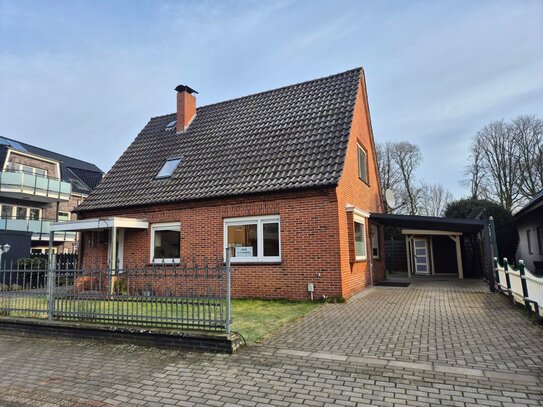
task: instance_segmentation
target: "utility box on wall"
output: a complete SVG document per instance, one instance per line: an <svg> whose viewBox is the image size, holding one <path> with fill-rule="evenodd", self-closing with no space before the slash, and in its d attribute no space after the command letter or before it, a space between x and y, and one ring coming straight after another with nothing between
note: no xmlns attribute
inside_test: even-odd
<svg viewBox="0 0 543 407"><path fill-rule="evenodd" d="M21 258L26 258L30 257L32 232L2 230L4 231L0 231L0 246L4 246L6 244L10 244L10 250L2 254L1 259L0 269L9 269L11 265L16 266L16 261Z"/></svg>

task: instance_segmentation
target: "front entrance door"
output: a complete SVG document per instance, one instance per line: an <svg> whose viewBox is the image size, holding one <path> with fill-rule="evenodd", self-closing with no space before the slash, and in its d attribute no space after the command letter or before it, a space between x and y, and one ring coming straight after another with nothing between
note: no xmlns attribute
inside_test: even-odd
<svg viewBox="0 0 543 407"><path fill-rule="evenodd" d="M414 266L415 274L424 275L430 274L429 258L428 253L428 246L427 239L423 238L413 238L414 254Z"/></svg>

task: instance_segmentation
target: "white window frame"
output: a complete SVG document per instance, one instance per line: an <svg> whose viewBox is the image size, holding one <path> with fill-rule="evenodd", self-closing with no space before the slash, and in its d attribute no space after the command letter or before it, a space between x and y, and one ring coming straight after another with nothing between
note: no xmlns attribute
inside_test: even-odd
<svg viewBox="0 0 543 407"><path fill-rule="evenodd" d="M354 237L355 253L355 257L357 261L360 261L367 260L368 255L367 244L367 239L366 218L357 214L353 214L353 219L354 223L358 223L363 225L363 231L364 231L363 235L364 245L363 243L364 251L364 255L358 255L356 252L356 230L354 229ZM353 223L353 228L356 228L356 227Z"/></svg>
<svg viewBox="0 0 543 407"><path fill-rule="evenodd" d="M372 258L375 259L379 259L380 257L380 246L379 231L379 227L375 224L371 223L373 224L370 224L371 246ZM376 244L375 248L377 249L377 254L376 256L373 252L374 246L374 238Z"/></svg>
<svg viewBox="0 0 543 407"><path fill-rule="evenodd" d="M161 223L154 223L150 225L150 263L155 264L176 264L180 263L180 258L154 259L155 235L155 231L163 231L165 230L170 231L175 230L180 233L181 226L180 222L165 222ZM180 247L181 245L181 237L180 239ZM181 254L181 246L179 251Z"/></svg>
<svg viewBox="0 0 543 407"><path fill-rule="evenodd" d="M365 183L369 185L369 181L368 160L368 154L366 150L359 144L357 142L357 155L358 173L359 179L363 181ZM361 151L364 155L365 159L365 167L364 165L365 173L365 178L362 176L361 169L362 168L361 163L360 157L360 153Z"/></svg>
<svg viewBox="0 0 543 407"><path fill-rule="evenodd" d="M32 175L36 175L37 170L38 171L43 171L44 173L43 177L47 177L49 172L45 169L40 168L25 164L17 163L13 163L14 170L18 171L19 172L24 172L30 174L30 172L26 172L24 171L24 167L26 167L30 169L32 169ZM39 175L37 176L41 176L43 175Z"/></svg>
<svg viewBox="0 0 543 407"><path fill-rule="evenodd" d="M68 220L66 221L70 221L71 219L71 213L67 211L60 211L58 212L58 216L60 219L60 215L61 213L69 215L68 216Z"/></svg>
<svg viewBox="0 0 543 407"><path fill-rule="evenodd" d="M238 258L231 256L230 258L232 263L276 263L281 262L281 252L282 248L281 235L281 224L279 215L267 215L263 216L256 216L232 218L225 218L223 224L223 242L224 254L228 248L228 226L256 224L257 226L257 255L252 257L246 257ZM278 223L279 252L279 256L264 256L264 240L263 225L267 223Z"/></svg>

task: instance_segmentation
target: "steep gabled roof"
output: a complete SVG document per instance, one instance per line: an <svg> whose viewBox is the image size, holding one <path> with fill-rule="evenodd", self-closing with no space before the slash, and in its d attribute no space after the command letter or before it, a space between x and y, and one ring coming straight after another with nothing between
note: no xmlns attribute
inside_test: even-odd
<svg viewBox="0 0 543 407"><path fill-rule="evenodd" d="M177 118L175 113L152 118L92 193L76 210L81 211L202 199L337 185L342 171L358 87L361 79L362 68L323 78L198 108L196 116L186 132L179 135L165 127ZM182 157L181 163L171 177L166 179L154 179L167 158Z"/></svg>
<svg viewBox="0 0 543 407"><path fill-rule="evenodd" d="M10 148L19 151L28 153L52 160L60 162L61 170L61 177L63 181L72 183L72 190L77 193L88 194L93 190L100 181L104 173L94 164L71 157L5 137L0 137L0 162L4 163L7 149ZM79 185L80 181L84 185Z"/></svg>

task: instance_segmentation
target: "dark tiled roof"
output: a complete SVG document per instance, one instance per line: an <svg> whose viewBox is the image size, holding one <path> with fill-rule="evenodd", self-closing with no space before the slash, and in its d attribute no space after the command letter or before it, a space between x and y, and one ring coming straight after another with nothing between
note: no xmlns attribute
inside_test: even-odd
<svg viewBox="0 0 543 407"><path fill-rule="evenodd" d="M60 162L61 166L61 177L63 181L72 182L72 190L77 193L88 194L95 188L103 176L103 172L94 164L67 156L38 147L5 137L1 138L15 143L8 147L17 150L25 151L32 154ZM8 145L0 145L0 163L4 163ZM78 186L76 181L82 181L84 185Z"/></svg>
<svg viewBox="0 0 543 407"><path fill-rule="evenodd" d="M340 74L198 108L197 115L185 133L177 135L175 130L166 130L166 125L176 118L174 114L152 118L92 193L76 210L80 211L191 200L336 185L341 174L351 125L352 116L362 69L358 68ZM182 162L170 179L154 179L165 160L173 157L182 157Z"/></svg>

